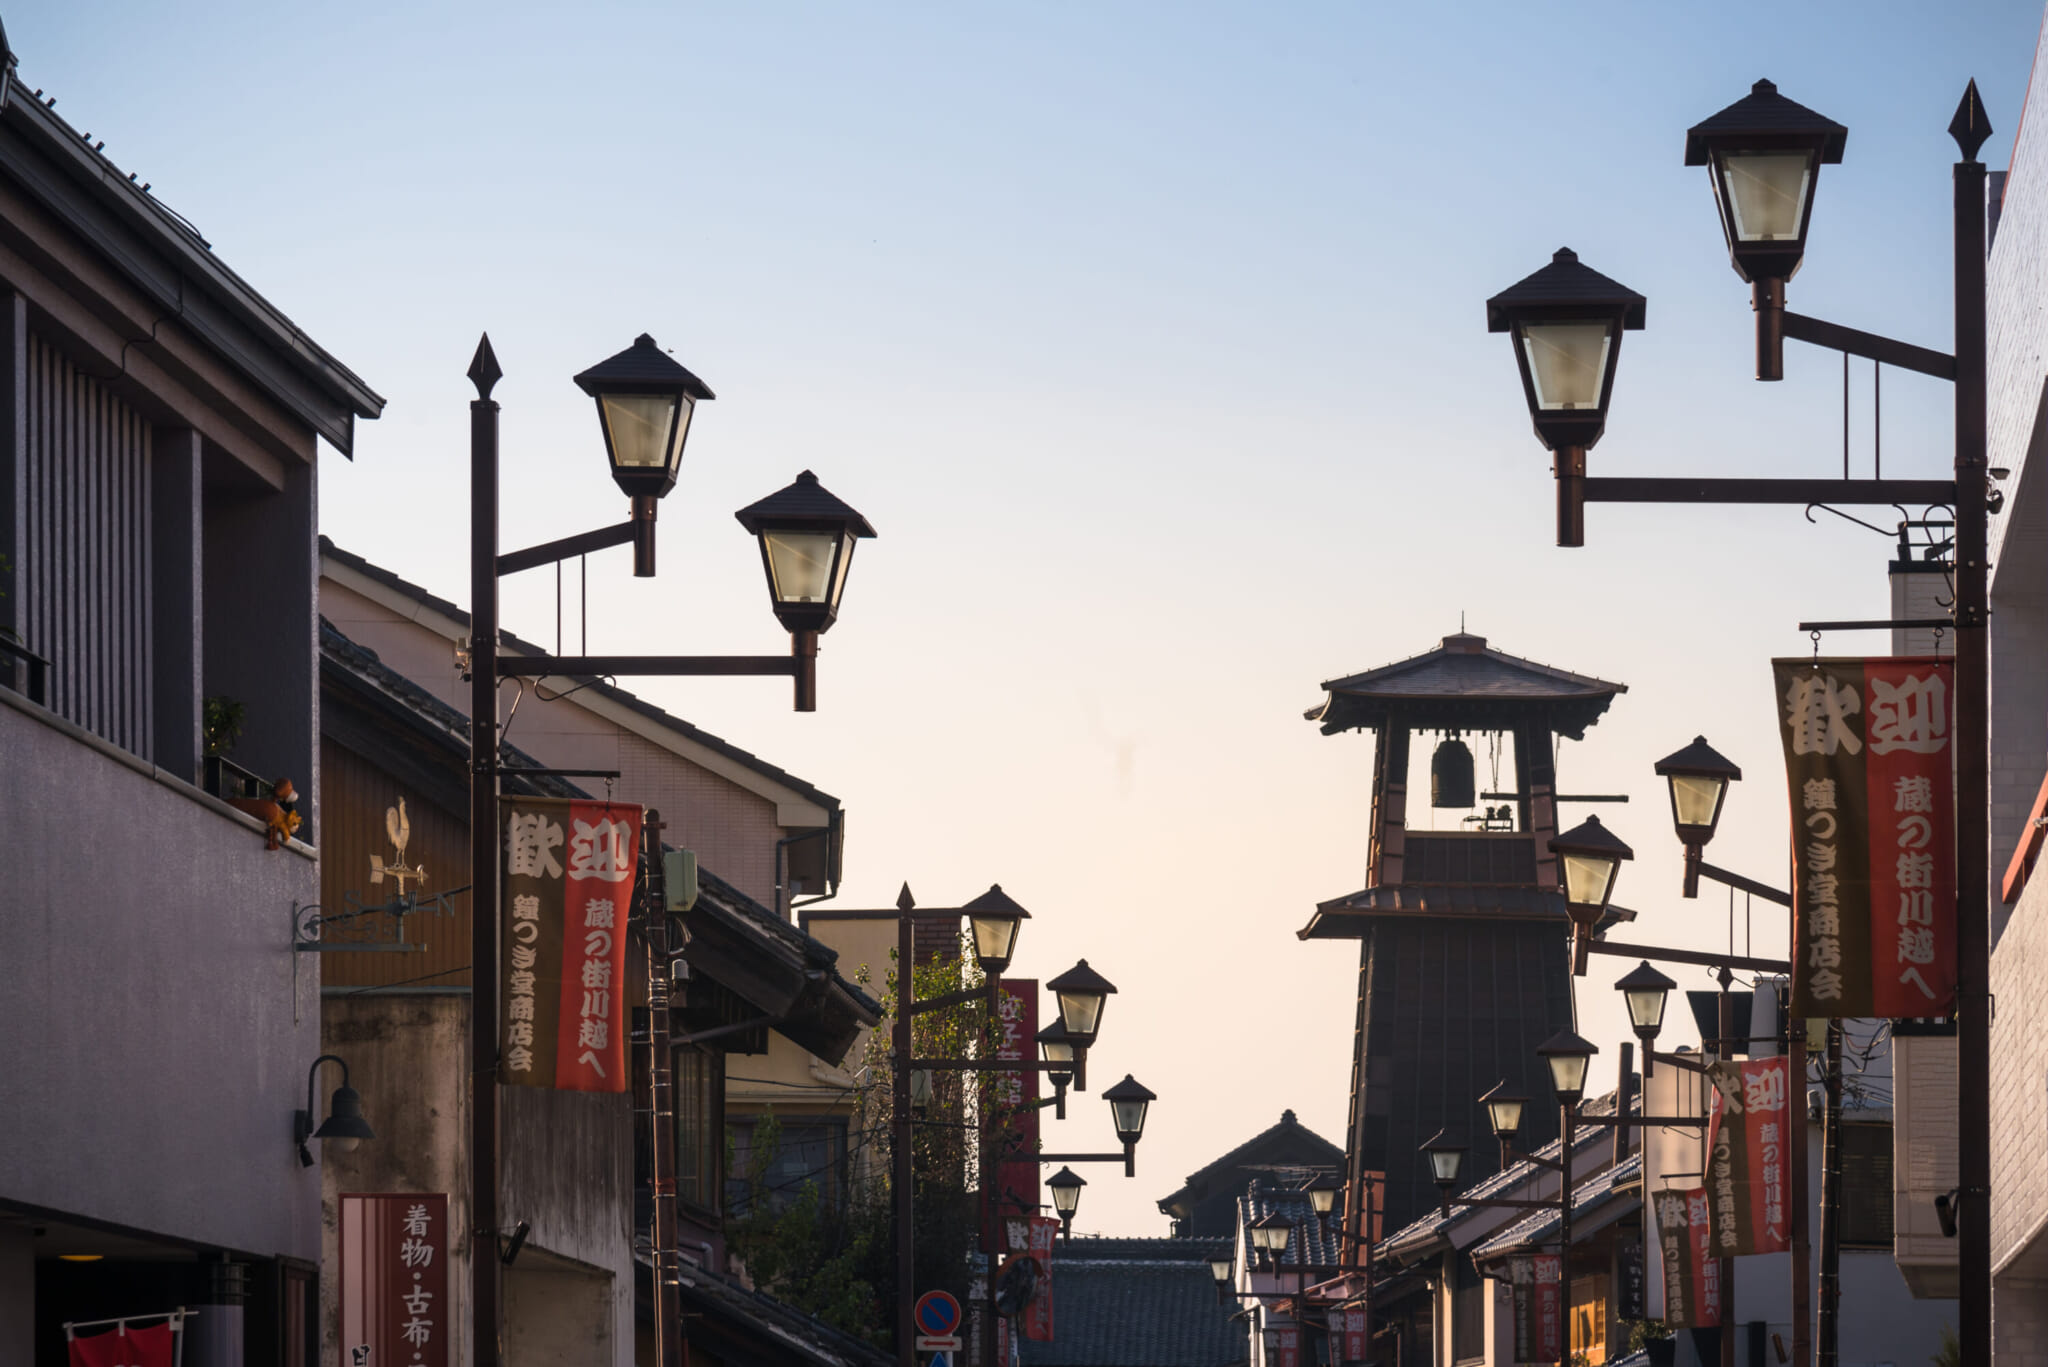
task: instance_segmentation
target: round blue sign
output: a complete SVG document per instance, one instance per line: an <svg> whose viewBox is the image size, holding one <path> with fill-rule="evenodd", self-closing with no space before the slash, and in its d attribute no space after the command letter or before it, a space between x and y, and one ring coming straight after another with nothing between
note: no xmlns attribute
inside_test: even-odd
<svg viewBox="0 0 2048 1367"><path fill-rule="evenodd" d="M957 1300L948 1292L937 1290L928 1292L920 1297L914 1308L914 1321L923 1335L938 1337L951 1334L961 1321L961 1309Z"/></svg>

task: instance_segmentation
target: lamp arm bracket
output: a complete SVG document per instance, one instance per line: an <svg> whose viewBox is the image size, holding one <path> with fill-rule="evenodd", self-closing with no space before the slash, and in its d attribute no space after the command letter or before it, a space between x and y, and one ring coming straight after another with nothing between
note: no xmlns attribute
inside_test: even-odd
<svg viewBox="0 0 2048 1367"><path fill-rule="evenodd" d="M517 551L499 555L496 560L496 574L501 578L522 571L558 562L576 556L634 542L637 522L629 520L623 523L555 540Z"/></svg>
<svg viewBox="0 0 2048 1367"><path fill-rule="evenodd" d="M1816 504L1954 506L1955 496L1954 480L1850 479L1618 477L1584 477L1583 498L1588 503L1682 503L1804 505Z"/></svg>
<svg viewBox="0 0 2048 1367"><path fill-rule="evenodd" d="M639 676L710 676L795 675L801 671L802 661L796 656L559 656L537 655L499 655L497 665L500 678Z"/></svg>
<svg viewBox="0 0 2048 1367"><path fill-rule="evenodd" d="M938 1071L1056 1072L1072 1071L1075 1065L1071 1062L1054 1064L1039 1060L1022 1060L955 1058L936 1058L932 1059L912 1059L908 1066L912 1069L928 1069Z"/></svg>
<svg viewBox="0 0 2048 1367"><path fill-rule="evenodd" d="M1705 952L1680 950L1594 939L1589 946L1591 952L1622 957L1640 958L1669 963L1680 963L1745 970L1776 974L1788 974L1792 971L1789 961L1738 956Z"/></svg>
<svg viewBox="0 0 2048 1367"><path fill-rule="evenodd" d="M1956 362L1953 354L1939 352L1786 310L1783 314L1783 336L1952 382L1956 379Z"/></svg>
<svg viewBox="0 0 2048 1367"><path fill-rule="evenodd" d="M1700 875L1749 894L1788 908L1793 905L1790 893L1702 861L1697 865Z"/></svg>
<svg viewBox="0 0 2048 1367"><path fill-rule="evenodd" d="M1083 1163L1125 1163L1127 1157L1123 1152L1113 1153L1083 1154L1078 1153L1041 1153L1026 1155L1029 1160L1041 1163L1056 1162L1064 1164Z"/></svg>
<svg viewBox="0 0 2048 1367"><path fill-rule="evenodd" d="M990 992L985 986L967 989L913 1002L909 1009L911 1015L915 1015L934 1010L986 1001Z"/></svg>

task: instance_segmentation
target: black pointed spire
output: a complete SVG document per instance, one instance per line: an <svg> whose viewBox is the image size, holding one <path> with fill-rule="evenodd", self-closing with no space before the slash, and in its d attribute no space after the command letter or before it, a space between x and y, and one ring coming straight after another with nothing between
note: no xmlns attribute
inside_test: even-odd
<svg viewBox="0 0 2048 1367"><path fill-rule="evenodd" d="M477 388L479 399L488 400L495 385L503 373L498 363L486 333L481 337L467 374Z"/></svg>
<svg viewBox="0 0 2048 1367"><path fill-rule="evenodd" d="M914 908L916 904L906 881L902 885L896 905L899 911L908 912Z"/></svg>
<svg viewBox="0 0 2048 1367"><path fill-rule="evenodd" d="M1949 133L1960 147L1964 161L1975 161L1980 148L1993 131L1984 113L1977 87L1973 78L1969 83L1948 129Z"/></svg>

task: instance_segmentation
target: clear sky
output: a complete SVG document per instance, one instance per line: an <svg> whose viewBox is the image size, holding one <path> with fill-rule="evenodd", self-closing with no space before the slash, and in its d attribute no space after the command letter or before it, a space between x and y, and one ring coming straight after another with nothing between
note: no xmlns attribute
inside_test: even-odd
<svg viewBox="0 0 2048 1367"><path fill-rule="evenodd" d="M903 4L182 6L70 1L6 9L21 78L205 233L220 256L390 401L348 461L323 453L321 527L342 545L455 599L466 598L466 363L485 328L504 366L505 545L579 531L620 517L591 406L568 377L648 330L719 393L694 424L681 483L662 509L662 576L636 582L622 550L594 562L588 635L592 651L780 652L753 546L730 514L808 467L875 523L820 661L820 711L797 717L776 681L638 682L628 686L841 796L850 811L845 905L885 905L905 879L926 903L960 901L997 880L1033 911L1014 972L1048 977L1083 955L1118 984L1093 1072L1106 1083L1129 1070L1159 1093L1135 1181L1092 1173L1077 1229L1163 1234L1155 1200L1287 1109L1341 1143L1352 1041L1356 948L1295 940L1314 903L1362 884L1372 744L1304 722L1321 681L1424 651L1464 621L1501 649L1631 686L1559 770L1565 789L1634 795L1602 816L1638 849L1616 897L1644 913L1631 938L1706 946L1725 940L1724 904L1678 898L1679 855L1652 762L1702 732L1743 767L1713 858L1776 882L1787 857L1768 658L1810 651L1797 620L1884 615L1886 540L1821 514L1594 506L1583 551L1553 548L1549 462L1530 431L1507 342L1484 331L1482 302L1566 246L1648 298L1649 331L1628 336L1596 474L1830 474L1841 468L1840 362L1793 344L1783 385L1754 384L1748 292L1728 267L1704 172L1682 166L1682 132L1765 77L1850 129L1845 164L1825 171L1794 309L1945 349L1949 344L1949 115L1974 75L1996 130L1983 159L2005 165L2042 15L2038 3ZM1894 372L1883 387L1885 472L1935 477L1950 460L1947 387ZM1625 1030L1612 962L1578 987L1602 1088ZM509 594L508 626L553 640L551 581ZM1089 1098L1048 1145L1105 1148L1108 1109ZM1868 369L1858 369L1852 441L1868 472ZM1783 920L1758 914L1757 953L1783 952ZM1831 654L1885 649L1869 636L1828 640Z"/></svg>

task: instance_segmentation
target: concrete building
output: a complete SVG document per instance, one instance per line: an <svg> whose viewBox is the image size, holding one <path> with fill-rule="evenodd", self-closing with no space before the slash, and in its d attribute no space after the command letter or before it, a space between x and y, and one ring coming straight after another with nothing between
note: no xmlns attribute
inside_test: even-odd
<svg viewBox="0 0 2048 1367"><path fill-rule="evenodd" d="M19 80L0 40L0 820L7 866L0 907L0 1365L62 1360L64 1325L196 1306L183 1358L191 1366L309 1365L319 1242L319 1172L300 1167L291 1131L319 1045L316 974L293 976L291 909L319 896L314 473L321 443L349 456L356 418L375 418L383 401L215 256L197 231L111 162ZM297 836L270 847L264 821L232 805L234 769L205 763L204 725L210 700L240 705L232 761L268 785L288 777L304 796Z"/></svg>

